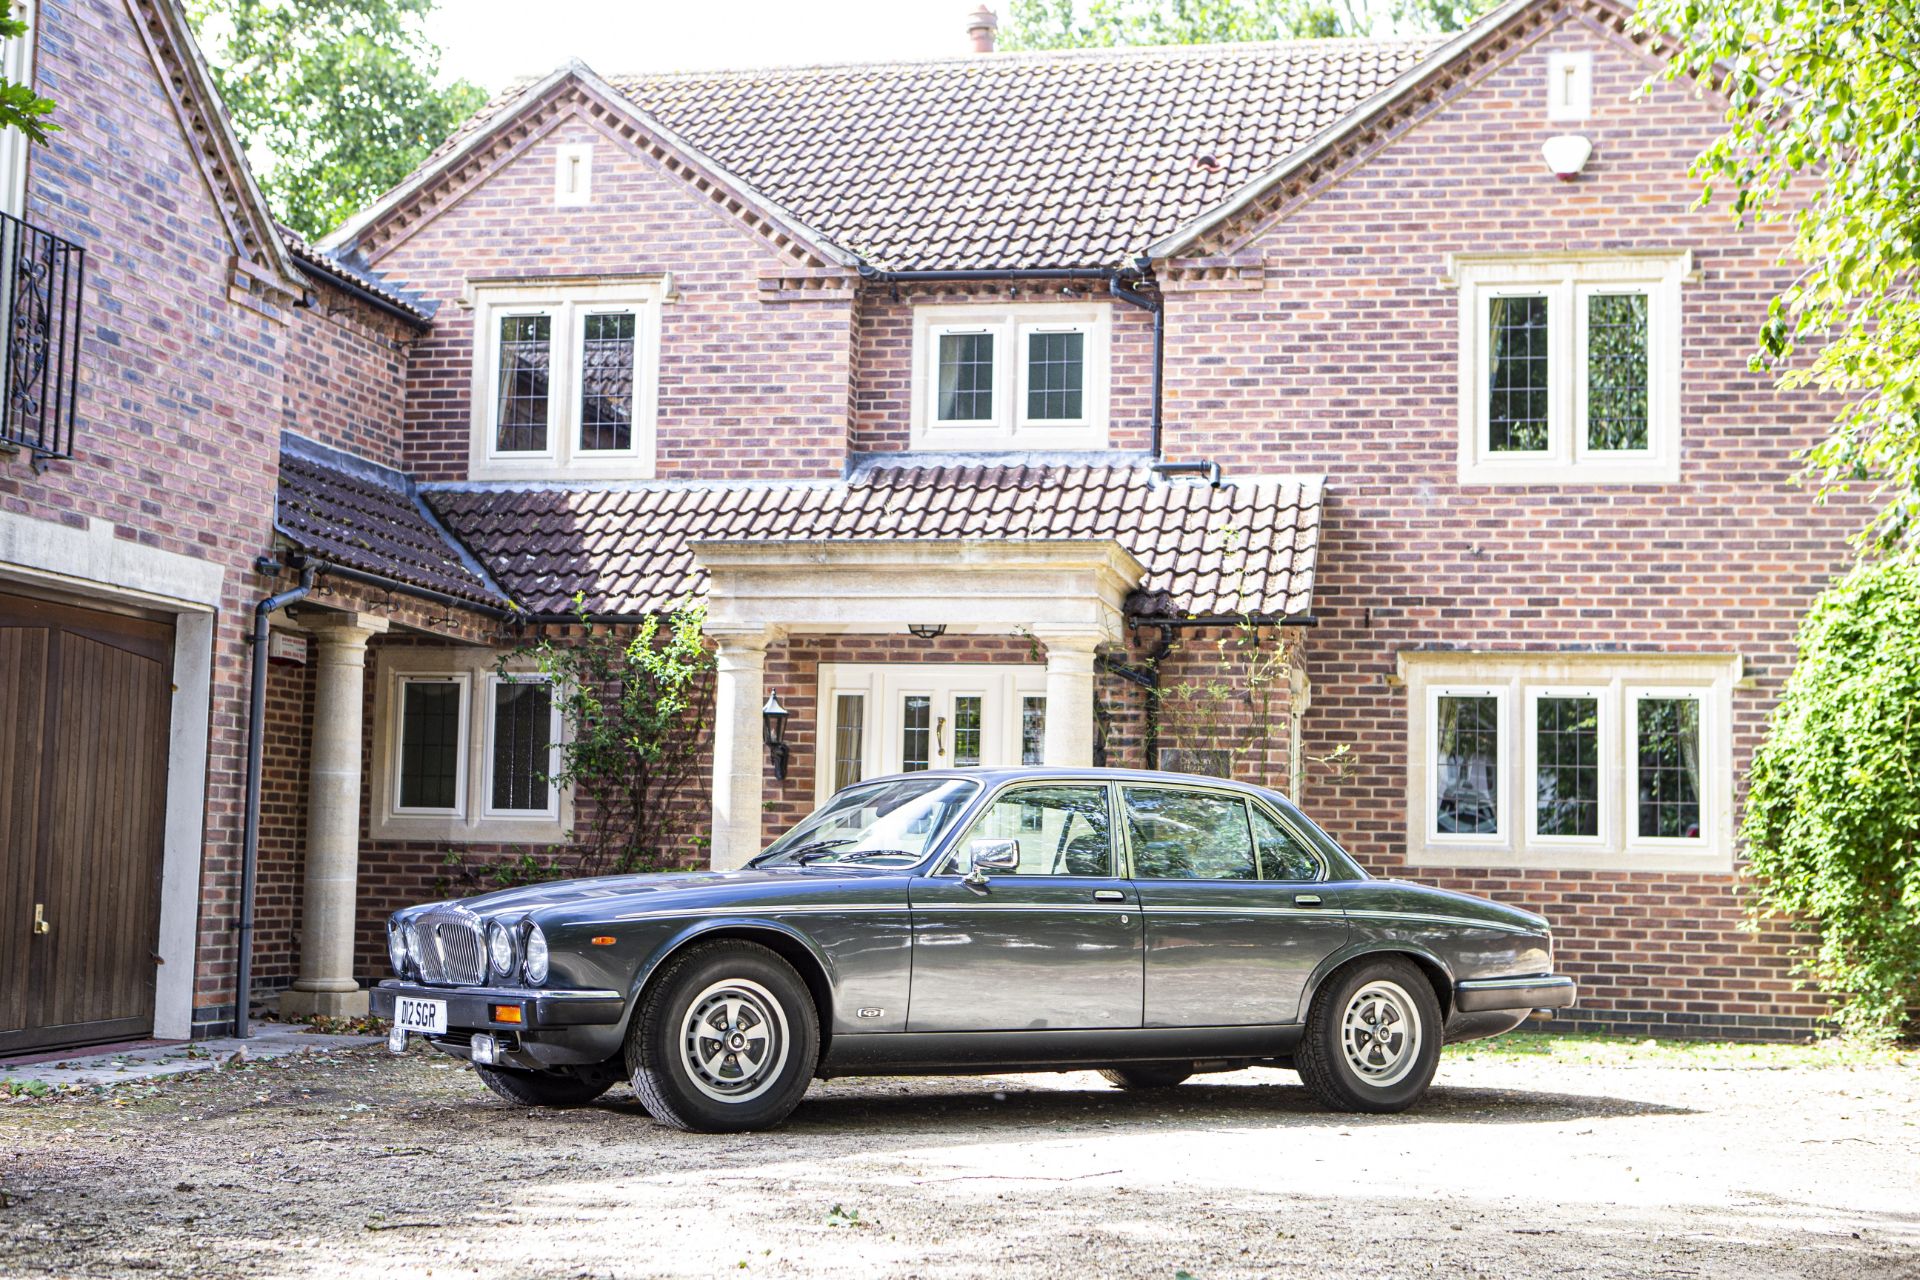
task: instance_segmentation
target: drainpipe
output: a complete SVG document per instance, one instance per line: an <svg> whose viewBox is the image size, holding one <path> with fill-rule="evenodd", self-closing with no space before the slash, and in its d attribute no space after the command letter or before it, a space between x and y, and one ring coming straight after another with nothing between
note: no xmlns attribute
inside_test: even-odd
<svg viewBox="0 0 1920 1280"><path fill-rule="evenodd" d="M1151 457L1157 462L1162 457L1163 439L1163 384L1165 324L1164 298L1156 291L1150 296L1126 287L1125 280L1140 281L1149 262L1142 257L1133 269L1112 271L1108 276L1109 292L1117 300L1150 312L1152 319L1153 349L1151 379Z"/></svg>
<svg viewBox="0 0 1920 1280"><path fill-rule="evenodd" d="M251 1037L249 1001L261 799L266 682L268 671L269 623L270 614L309 595L317 577L328 568L324 562L309 559L302 565L297 586L257 601L254 610L252 687L249 714L242 871L238 924L238 961L236 979L235 1036L242 1039Z"/></svg>

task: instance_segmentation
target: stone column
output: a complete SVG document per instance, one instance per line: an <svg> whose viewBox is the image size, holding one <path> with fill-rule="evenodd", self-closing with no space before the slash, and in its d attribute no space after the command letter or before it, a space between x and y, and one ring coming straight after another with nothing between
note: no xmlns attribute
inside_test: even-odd
<svg viewBox="0 0 1920 1280"><path fill-rule="evenodd" d="M1047 703L1042 763L1049 766L1085 767L1093 764L1094 729L1093 710L1095 651L1102 636L1097 631L1035 632L1046 648L1046 683Z"/></svg>
<svg viewBox="0 0 1920 1280"><path fill-rule="evenodd" d="M358 987L353 975L354 931L356 921L362 751L363 699L366 648L369 638L386 630L386 620L353 614L346 621L315 628L315 694L310 746L310 771L300 974L280 1003L282 1016L364 1017L369 1011L368 993Z"/></svg>
<svg viewBox="0 0 1920 1280"><path fill-rule="evenodd" d="M771 638L766 631L708 631L717 642L713 757L711 865L717 869L736 868L760 851L766 750L764 746L761 710L765 700L764 658Z"/></svg>

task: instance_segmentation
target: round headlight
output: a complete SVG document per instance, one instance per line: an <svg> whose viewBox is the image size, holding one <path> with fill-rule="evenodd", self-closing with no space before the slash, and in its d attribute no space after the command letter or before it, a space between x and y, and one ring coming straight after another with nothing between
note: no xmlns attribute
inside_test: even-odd
<svg viewBox="0 0 1920 1280"><path fill-rule="evenodd" d="M549 950L547 940L538 925L529 924L525 940L525 973L529 982L537 986L546 980L549 970Z"/></svg>
<svg viewBox="0 0 1920 1280"><path fill-rule="evenodd" d="M405 926L396 918L389 920L388 933L389 955L392 968L396 976L407 977L409 956Z"/></svg>
<svg viewBox="0 0 1920 1280"><path fill-rule="evenodd" d="M511 977L514 969L515 947L512 932L504 922L495 919L488 927L488 947L490 963L494 973L503 978Z"/></svg>

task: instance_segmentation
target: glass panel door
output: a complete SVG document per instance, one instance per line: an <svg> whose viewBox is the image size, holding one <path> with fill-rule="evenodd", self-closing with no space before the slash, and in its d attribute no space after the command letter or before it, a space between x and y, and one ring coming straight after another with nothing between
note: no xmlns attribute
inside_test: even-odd
<svg viewBox="0 0 1920 1280"><path fill-rule="evenodd" d="M931 767L932 753L932 698L926 694L907 694L902 700L902 722L900 771L905 772L926 770Z"/></svg>

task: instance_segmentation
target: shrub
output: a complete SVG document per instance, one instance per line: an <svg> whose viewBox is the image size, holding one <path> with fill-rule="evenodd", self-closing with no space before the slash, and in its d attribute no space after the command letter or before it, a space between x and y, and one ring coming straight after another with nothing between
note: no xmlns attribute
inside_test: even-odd
<svg viewBox="0 0 1920 1280"><path fill-rule="evenodd" d="M1799 632L1799 657L1753 766L1743 826L1759 917L1785 917L1814 927L1819 941L1806 960L1812 976L1839 999L1838 1021L1846 1032L1880 1040L1897 1035L1909 1010L1920 1003L1920 550L1912 549L1861 565L1818 597Z"/></svg>

